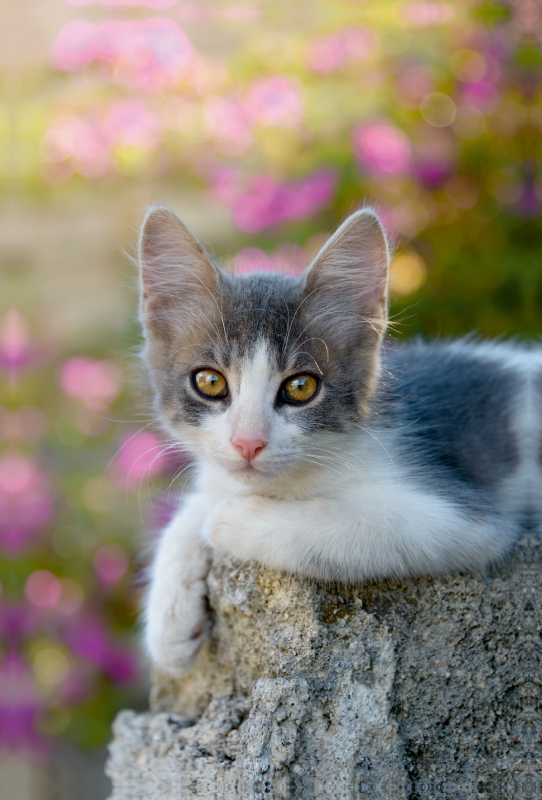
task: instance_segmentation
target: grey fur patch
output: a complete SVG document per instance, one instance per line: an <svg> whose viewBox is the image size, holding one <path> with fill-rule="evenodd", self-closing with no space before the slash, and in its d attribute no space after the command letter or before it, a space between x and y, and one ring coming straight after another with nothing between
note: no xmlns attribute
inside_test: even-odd
<svg viewBox="0 0 542 800"><path fill-rule="evenodd" d="M463 503L495 505L496 493L501 482L519 466L519 448L512 427L517 394L518 375L516 370L484 357L468 346L463 349L445 342L426 343L418 341L393 349L386 358L386 374L374 403L375 410L391 429L396 429L400 457L425 484Z"/></svg>

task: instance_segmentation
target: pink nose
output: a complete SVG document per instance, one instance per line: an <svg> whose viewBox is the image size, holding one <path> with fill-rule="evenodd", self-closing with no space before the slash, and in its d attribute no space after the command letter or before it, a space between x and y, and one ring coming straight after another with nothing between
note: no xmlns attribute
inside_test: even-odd
<svg viewBox="0 0 542 800"><path fill-rule="evenodd" d="M249 439L237 438L231 442L237 450L242 454L245 459L250 462L265 446L265 442L259 439Z"/></svg>

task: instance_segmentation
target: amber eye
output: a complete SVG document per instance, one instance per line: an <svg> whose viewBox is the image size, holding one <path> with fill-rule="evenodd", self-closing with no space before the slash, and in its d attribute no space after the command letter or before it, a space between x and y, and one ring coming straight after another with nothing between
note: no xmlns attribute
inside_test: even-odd
<svg viewBox="0 0 542 800"><path fill-rule="evenodd" d="M283 384L282 391L282 396L284 400L290 403L303 403L311 399L316 393L319 387L319 383L317 379L310 375L299 375L289 379Z"/></svg>
<svg viewBox="0 0 542 800"><path fill-rule="evenodd" d="M196 372L193 376L193 381L196 388L200 393L207 397L214 398L224 398L227 394L227 383L222 374L214 370L209 369L205 369Z"/></svg>

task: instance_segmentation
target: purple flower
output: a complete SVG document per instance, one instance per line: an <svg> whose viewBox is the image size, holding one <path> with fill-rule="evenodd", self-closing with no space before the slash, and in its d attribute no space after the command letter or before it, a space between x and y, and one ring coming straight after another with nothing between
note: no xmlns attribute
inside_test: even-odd
<svg viewBox="0 0 542 800"><path fill-rule="evenodd" d="M489 114L495 110L499 102L499 95L497 90L492 82L487 80L480 81L466 84L463 88L461 94L463 101L466 106L470 106L485 114Z"/></svg>
<svg viewBox="0 0 542 800"><path fill-rule="evenodd" d="M101 619L96 616L90 616L83 620L78 620L66 637L74 655L81 657L105 672L113 682L122 683L132 681L136 674L136 660L134 655L120 645L111 642Z"/></svg>
<svg viewBox="0 0 542 800"><path fill-rule="evenodd" d="M21 551L36 532L48 522L52 509L52 498L46 486L44 477L30 460L18 455L8 455L0 459L0 540L5 550L13 555Z"/></svg>
<svg viewBox="0 0 542 800"><path fill-rule="evenodd" d="M358 127L353 133L353 147L355 155L367 169L377 175L382 174L406 174L410 171L411 155L411 144L405 133L387 120L379 120Z"/></svg>
<svg viewBox="0 0 542 800"><path fill-rule="evenodd" d="M60 376L60 384L64 392L71 397L75 398L88 410L94 412L104 412L118 395L122 387L122 376L119 367L111 361L98 361L84 357L75 357L68 360L62 368Z"/></svg>
<svg viewBox="0 0 542 800"><path fill-rule="evenodd" d="M309 177L291 184L280 184L268 175L261 175L254 178L248 191L238 197L234 205L233 214L235 223L239 229L252 233L275 227L283 223L308 219L329 202L333 195L336 183L336 176L331 170L322 170Z"/></svg>
<svg viewBox="0 0 542 800"><path fill-rule="evenodd" d="M40 358L37 348L31 347L29 329L25 320L15 309L11 309L0 321L0 367L6 371L12 380L16 379L19 373L38 362Z"/></svg>
<svg viewBox="0 0 542 800"><path fill-rule="evenodd" d="M18 749L23 749L41 753L45 746L36 732L36 718L40 708L40 703L30 670L22 657L15 653L8 653L0 666L0 748L14 751Z"/></svg>
<svg viewBox="0 0 542 800"><path fill-rule="evenodd" d="M133 653L118 645L110 644L103 666L105 672L114 683L119 684L131 683L135 678L137 674L137 661Z"/></svg>
<svg viewBox="0 0 542 800"><path fill-rule="evenodd" d="M27 604L19 603L9 603L3 602L0 606L0 635L7 641L10 648L14 647L20 640L35 633L37 626L38 616L35 610Z"/></svg>
<svg viewBox="0 0 542 800"><path fill-rule="evenodd" d="M107 587L116 584L126 573L129 566L129 557L127 553L123 548L116 544L103 544L96 552L94 558L94 567L96 574L101 582Z"/></svg>
<svg viewBox="0 0 542 800"><path fill-rule="evenodd" d="M453 137L446 131L427 126L419 131L416 140L412 171L416 178L429 189L433 190L444 184L455 168L455 146Z"/></svg>

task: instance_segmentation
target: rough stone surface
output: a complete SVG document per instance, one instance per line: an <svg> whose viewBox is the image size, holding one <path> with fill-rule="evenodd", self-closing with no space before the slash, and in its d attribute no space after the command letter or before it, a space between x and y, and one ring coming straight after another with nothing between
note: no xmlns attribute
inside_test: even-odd
<svg viewBox="0 0 542 800"><path fill-rule="evenodd" d="M368 797L377 800L524 800L542 797L541 629L542 567L539 542L526 535L509 561L490 574L369 583L358 587L325 586L218 557L209 576L210 606L214 621L212 641L189 674L177 680L156 674L149 713L122 712L116 720L108 770L114 786L111 800L231 800L236 797L245 800L351 800Z"/></svg>

